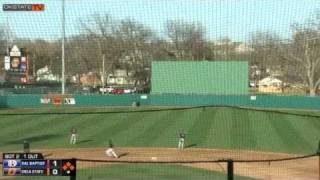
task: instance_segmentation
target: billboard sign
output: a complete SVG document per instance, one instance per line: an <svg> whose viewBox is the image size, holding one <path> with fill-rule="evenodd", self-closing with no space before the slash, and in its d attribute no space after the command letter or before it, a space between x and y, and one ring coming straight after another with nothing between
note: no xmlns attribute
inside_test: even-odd
<svg viewBox="0 0 320 180"><path fill-rule="evenodd" d="M57 95L46 95L40 98L40 102L41 104L56 105L75 105L76 103L76 101L74 97L67 95L69 96Z"/></svg>
<svg viewBox="0 0 320 180"><path fill-rule="evenodd" d="M14 45L10 52L10 56L20 57L21 56L21 52L17 46L15 45Z"/></svg>
<svg viewBox="0 0 320 180"><path fill-rule="evenodd" d="M11 57L11 69L19 69L20 65L20 57Z"/></svg>
<svg viewBox="0 0 320 180"><path fill-rule="evenodd" d="M27 59L24 54L25 53L22 53L20 49L15 45L10 49L9 56L5 56L4 63L5 70L8 71L21 73L25 73L27 70Z"/></svg>
<svg viewBox="0 0 320 180"><path fill-rule="evenodd" d="M5 56L4 62L4 66L6 71L10 70L10 56Z"/></svg>

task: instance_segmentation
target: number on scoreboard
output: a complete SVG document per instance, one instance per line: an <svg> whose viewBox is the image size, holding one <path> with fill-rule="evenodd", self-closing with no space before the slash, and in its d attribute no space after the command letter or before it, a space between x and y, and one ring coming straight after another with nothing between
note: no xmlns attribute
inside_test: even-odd
<svg viewBox="0 0 320 180"><path fill-rule="evenodd" d="M50 161L50 165L48 169L49 171L49 175L54 176L60 176L61 174L61 169L60 171L61 167L61 160L48 160Z"/></svg>

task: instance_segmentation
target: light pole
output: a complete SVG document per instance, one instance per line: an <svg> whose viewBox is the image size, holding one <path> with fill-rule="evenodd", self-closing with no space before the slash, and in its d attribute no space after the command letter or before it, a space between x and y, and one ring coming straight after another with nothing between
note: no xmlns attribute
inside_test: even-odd
<svg viewBox="0 0 320 180"><path fill-rule="evenodd" d="M5 31L6 35L5 33L6 37L6 48L7 54L9 57L9 52L10 54L9 49L9 37L10 39L9 31L10 27L9 29L9 19L7 16L6 21L7 21L6 24L6 33Z"/></svg>
<svg viewBox="0 0 320 180"><path fill-rule="evenodd" d="M101 78L102 81L102 94L106 93L105 92L105 54L103 54L102 57L102 77L101 75L102 79Z"/></svg>
<svg viewBox="0 0 320 180"><path fill-rule="evenodd" d="M62 79L61 82L61 93L64 94L65 94L65 0L62 0L62 59L61 57L62 62L61 79Z"/></svg>

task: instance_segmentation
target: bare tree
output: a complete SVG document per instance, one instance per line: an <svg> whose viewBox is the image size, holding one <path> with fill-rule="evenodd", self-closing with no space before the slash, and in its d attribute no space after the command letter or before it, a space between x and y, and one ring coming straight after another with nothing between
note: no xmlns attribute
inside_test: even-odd
<svg viewBox="0 0 320 180"><path fill-rule="evenodd" d="M7 37L6 32L6 30L4 26L0 26L0 61L2 62L5 55L6 54L7 42L6 35ZM3 63L0 63L0 72L2 71L4 67L3 68Z"/></svg>
<svg viewBox="0 0 320 180"><path fill-rule="evenodd" d="M316 91L320 85L320 32L315 30L307 29L295 31L294 40L290 48L284 53L284 58L292 63L296 66L296 71L299 75L308 88L309 94L311 96L316 96Z"/></svg>
<svg viewBox="0 0 320 180"><path fill-rule="evenodd" d="M279 42L283 41L282 40L277 34L270 32L256 32L251 35L250 44L253 50L250 55L250 62L252 66L257 66L261 72L261 78L264 76L271 75L266 72L268 68L274 71L279 71L282 73L277 75L284 77L287 65L286 61L284 61L278 53L277 49L279 46Z"/></svg>
<svg viewBox="0 0 320 180"><path fill-rule="evenodd" d="M295 24L293 27L294 33L293 37L293 41L289 47L285 49L281 47L283 58L287 60L296 66L296 73L299 74L304 83L307 85L310 96L315 96L316 92L320 85L320 10L314 18L309 19L305 24Z"/></svg>
<svg viewBox="0 0 320 180"><path fill-rule="evenodd" d="M102 57L103 53L106 58L106 72L110 73L117 68L126 69L128 73L132 71L135 81L137 82L142 79L146 79L149 76L145 69L150 69L151 59L152 61L151 45L154 39L154 35L150 29L139 23L131 19L126 19L118 21L112 20L112 18L108 15L103 16L99 15L94 15L92 23L85 23L81 22L81 26L85 31L86 36L89 37L87 41L95 42L98 46L97 58ZM92 49L93 46L91 46L86 50ZM101 67L101 62L98 66L97 67ZM99 59L97 62L99 64Z"/></svg>
<svg viewBox="0 0 320 180"><path fill-rule="evenodd" d="M2 26L0 26L0 54L4 54L6 49L6 32L4 27Z"/></svg>
<svg viewBox="0 0 320 180"><path fill-rule="evenodd" d="M177 59L187 59L194 60L205 59L205 42L206 44L205 35L205 31L203 27L198 23L199 24L193 23L188 23L181 21L168 21L166 25L167 29L167 35L169 39L169 43L173 44L172 45L171 49L173 49Z"/></svg>
<svg viewBox="0 0 320 180"><path fill-rule="evenodd" d="M91 19L86 21L80 20L80 25L83 30L84 28L84 34L80 36L85 37L82 42L84 48L81 52L91 51L90 55L94 54L94 56L89 57L84 54L79 57L88 64L94 65L90 69L97 72L102 72L101 67L103 54L106 58L106 72L110 72L116 64L118 60L118 44L113 37L117 27L117 23L108 14L104 15L94 14ZM92 52L95 51L95 53Z"/></svg>
<svg viewBox="0 0 320 180"><path fill-rule="evenodd" d="M35 72L40 68L42 68L47 65L49 69L53 71L53 73L58 74L61 72L61 62L59 57L61 56L60 53L60 42L56 41L51 42L40 39L33 40L27 39L17 39L15 43L19 46L17 47L25 48L28 53L30 57L31 61L29 66L31 71Z"/></svg>
<svg viewBox="0 0 320 180"><path fill-rule="evenodd" d="M151 49L151 45L155 38L151 30L143 25L134 21L130 19L126 19L121 21L119 25L115 34L116 41L120 43L118 48L121 50L120 55L120 63L129 73L129 71L133 72L133 77L136 85L139 81L146 84L150 76L149 71L151 64L152 56Z"/></svg>

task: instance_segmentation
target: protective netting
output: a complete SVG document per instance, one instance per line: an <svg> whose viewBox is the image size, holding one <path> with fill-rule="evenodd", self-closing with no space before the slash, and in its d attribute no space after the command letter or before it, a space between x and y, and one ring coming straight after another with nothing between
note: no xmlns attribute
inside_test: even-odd
<svg viewBox="0 0 320 180"><path fill-rule="evenodd" d="M30 142L32 152L41 152L48 159L63 158L61 159L77 158L78 178L85 179L137 179L227 179L227 161L231 159L234 163L234 177L242 179L315 179L319 178L319 158L316 152L320 150L318 146L319 129L319 116L317 112L285 110L270 110L228 107L219 107L159 108L154 107L144 108L140 107L130 108L63 108L58 107L54 108L28 109L10 109L1 111L0 121L5 128L0 132L0 136L3 140L2 152L20 151L24 140ZM69 144L69 130L74 127L78 129L76 144ZM114 146L113 150L118 158L108 157L108 140L113 140ZM183 149L178 149L179 135L183 131L186 135ZM20 179L27 179L32 177L20 177ZM15 123L14 127L9 125Z"/></svg>
<svg viewBox="0 0 320 180"><path fill-rule="evenodd" d="M264 179L283 180L288 179L319 180L319 158L315 153L320 150L319 139L320 135L319 104L319 96L320 75L320 1L294 0L249 0L243 1L229 0L98 0L1 0L0 25L0 109L0 124L0 152L20 151L23 140L30 142L32 150L43 152L47 158L78 158L78 179L227 179L227 158L234 161L234 179ZM35 11L8 11L14 4L39 4L45 6L36 6ZM122 155L119 159L112 159L105 154L110 139L115 143L115 150ZM78 138L75 144L69 144L70 132L72 128L77 128ZM17 179L44 179L44 177L17 177ZM178 150L181 139L185 140L184 150ZM45 179L68 179L65 177L45 177Z"/></svg>
<svg viewBox="0 0 320 180"><path fill-rule="evenodd" d="M161 156L160 158L151 160L152 164L137 162L125 163L112 163L94 162L94 160L78 160L79 164L82 166L101 167L91 171L80 171L79 176L85 176L90 177L93 179L97 178L105 173L121 179L198 179L227 179L230 175L228 177L228 167L227 160L220 160L220 162L214 161L196 161L186 162L186 160L182 160L174 162L170 160L164 161L161 164ZM319 162L319 157L316 155L309 155L311 156L299 157L295 159L279 159L260 161L259 159L252 161L245 160L241 162L233 161L233 178L236 180L262 179L266 180L275 179L312 179L316 180L319 179L319 168L317 165ZM122 169L120 168L126 169L128 173L120 175L118 174L112 174L112 169ZM146 170L141 174L137 173L143 169Z"/></svg>
<svg viewBox="0 0 320 180"><path fill-rule="evenodd" d="M251 93L255 94L312 95L316 94L319 84L319 31L319 10L320 3L316 1L307 2L301 1L256 1L252 0L244 2L234 0L222 1L213 1L205 0L200 2L191 0L161 1L132 1L124 0L120 1L98 0L88 2L84 0L76 1L71 0L59 1L41 1L23 0L10 1L2 0L2 6L0 27L0 51L1 59L8 55L7 48L12 48L14 44L23 50L22 54L28 58L28 66L23 76L8 72L15 68L2 69L2 83L7 87L15 87L19 90L7 89L2 90L6 92L21 93L60 93L61 89L62 74L65 75L66 91L70 93L114 93L149 92L151 85L157 86L161 83L165 82L170 84L173 79L163 76L163 80L153 85L151 81L152 62L173 60L180 61L245 61L249 63L248 67L237 72L239 80L249 86L245 91L241 89L241 94ZM217 83L222 81L224 77L232 76L232 71L225 73L212 69L213 80L196 75L209 69L191 71L186 70L187 75L198 77L198 82L192 79L189 83L193 89L181 91L185 92L215 94L222 91L203 91L201 87L208 87L199 82ZM36 3L45 5L44 11L25 12L21 11L5 11L5 4L25 4ZM239 94L232 91L235 82L229 78L222 87L229 93ZM62 39L66 40L64 48L65 72L62 73ZM177 67L177 73L183 73L183 67ZM184 80L175 85L182 87L185 85ZM249 76L248 80L244 82L242 76ZM105 86L112 86L108 89L98 89ZM62 6L65 11L63 16Z"/></svg>
<svg viewBox="0 0 320 180"><path fill-rule="evenodd" d="M98 160L91 159L77 159L77 172L76 179L82 180L89 179L93 180L106 179L121 179L126 180L145 179L160 180L183 179L200 179L198 180L221 179L248 180L257 179L265 180L278 179L299 179L318 180L320 177L320 169L317 165L320 161L318 154L296 157L291 157L276 159L236 160L232 161L232 173L229 172L230 165L226 159L201 161L202 160L188 160L182 159L178 160L179 155L169 160L163 156L157 157L152 157L147 153L143 160L136 160L140 157L127 154L122 155L122 159L110 159L102 158ZM18 177L9 179L34 179L38 180L45 179L69 179L69 177Z"/></svg>

